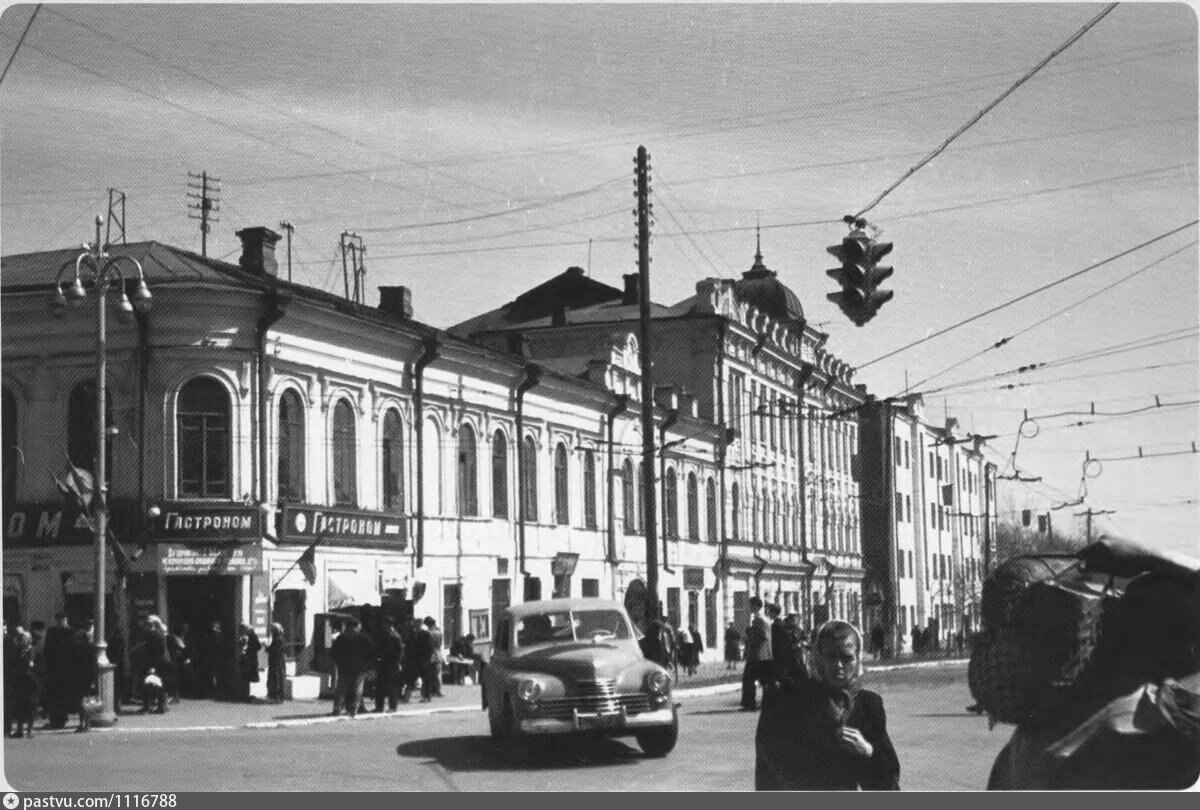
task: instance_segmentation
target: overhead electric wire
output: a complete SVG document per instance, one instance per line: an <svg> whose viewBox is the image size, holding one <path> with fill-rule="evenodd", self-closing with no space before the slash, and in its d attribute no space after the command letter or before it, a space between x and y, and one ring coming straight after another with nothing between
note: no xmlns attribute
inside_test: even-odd
<svg viewBox="0 0 1200 810"><path fill-rule="evenodd" d="M1002 94L976 114L925 158L920 161L874 199L871 203L855 214L855 217L862 217L917 171L935 158L954 141L1038 72L1057 56L1068 48L1117 7L1118 3L1112 3L1071 36L1006 90Z"/></svg>
<svg viewBox="0 0 1200 810"><path fill-rule="evenodd" d="M965 319L877 357L858 366L859 371L867 367L975 321L1092 271L1178 233L1197 224L1200 220L1193 220L1180 226L1160 234L1148 240L1070 274Z"/></svg>
<svg viewBox="0 0 1200 810"><path fill-rule="evenodd" d="M1134 373L1182 367L1196 368L1196 360L1186 360L1177 362L1129 367L1093 373L1039 380L1027 381L1019 383L1009 383L1004 385L954 392L959 396L971 393L993 392L999 390L1014 390L1020 388L1057 384L1063 382L1113 376L1128 373Z"/></svg>
<svg viewBox="0 0 1200 810"><path fill-rule="evenodd" d="M1016 338L1101 295L1141 274L1146 272L1159 264L1200 243L1193 241L1164 255L1144 266L1092 293L1074 302L1063 307L970 356L919 381L905 388L918 389L926 383L977 358L986 353L1006 345Z"/></svg>
<svg viewBox="0 0 1200 810"><path fill-rule="evenodd" d="M24 42L35 19L42 7L43 3L38 3L35 7L31 15L18 39L15 46L0 75L0 84L2 84L4 79L7 75L21 47Z"/></svg>
<svg viewBox="0 0 1200 810"><path fill-rule="evenodd" d="M1153 347L1195 336L1199 327L1186 327L1151 337L1142 338L1100 349L1043 362L1024 365L1018 368L1005 370L981 377L950 383L938 388L918 390L922 395L936 395L959 387L972 385L991 380L1019 374L1052 369L1080 362L1108 357L1116 354ZM1176 334L1180 332L1187 334Z"/></svg>

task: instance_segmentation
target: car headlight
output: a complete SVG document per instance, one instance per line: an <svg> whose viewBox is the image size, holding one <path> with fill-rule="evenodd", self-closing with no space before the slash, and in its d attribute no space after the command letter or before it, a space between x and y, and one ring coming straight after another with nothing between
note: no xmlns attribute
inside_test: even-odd
<svg viewBox="0 0 1200 810"><path fill-rule="evenodd" d="M646 687L649 692L656 695L665 695L670 692L671 684L670 676L666 672L659 670L653 670L648 675L646 679Z"/></svg>
<svg viewBox="0 0 1200 810"><path fill-rule="evenodd" d="M537 681L530 679L525 679L520 682L517 687L517 695L523 701L530 704L536 703L542 694L542 685Z"/></svg>

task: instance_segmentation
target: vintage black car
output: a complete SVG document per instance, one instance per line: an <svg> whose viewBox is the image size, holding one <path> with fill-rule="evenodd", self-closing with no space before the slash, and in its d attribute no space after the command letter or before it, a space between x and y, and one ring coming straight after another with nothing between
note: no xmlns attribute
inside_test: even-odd
<svg viewBox="0 0 1200 810"><path fill-rule="evenodd" d="M644 658L625 607L618 602L592 598L566 598L525 603L507 608L497 622L492 657L483 672L483 699L492 736L519 750L531 739L553 735L600 734L610 736L634 736L647 756L664 757L674 748L678 735L678 712L671 693L671 678L664 668Z"/></svg>

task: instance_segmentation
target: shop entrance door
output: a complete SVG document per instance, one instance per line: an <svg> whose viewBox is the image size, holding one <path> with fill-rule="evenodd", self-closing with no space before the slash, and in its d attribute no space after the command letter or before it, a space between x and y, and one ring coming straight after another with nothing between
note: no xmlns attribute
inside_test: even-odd
<svg viewBox="0 0 1200 810"><path fill-rule="evenodd" d="M237 585L241 582L238 576L167 576L167 611L172 631L176 630L182 623L187 623L192 633L202 633L207 631L214 621L219 622L224 633L232 633L237 627L236 615Z"/></svg>

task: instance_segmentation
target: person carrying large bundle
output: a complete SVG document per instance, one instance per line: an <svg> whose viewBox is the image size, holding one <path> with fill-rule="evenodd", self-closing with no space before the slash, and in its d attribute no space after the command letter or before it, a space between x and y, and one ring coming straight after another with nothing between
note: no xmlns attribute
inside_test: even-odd
<svg viewBox="0 0 1200 810"><path fill-rule="evenodd" d="M1164 552L1125 541L1106 540L1087 547L1076 556L1024 557L1005 563L984 583L983 631L972 654L968 676L973 696L992 721L1016 725L1011 738L997 757L988 780L988 788L1026 790L1185 789L1200 779L1200 558Z"/></svg>

